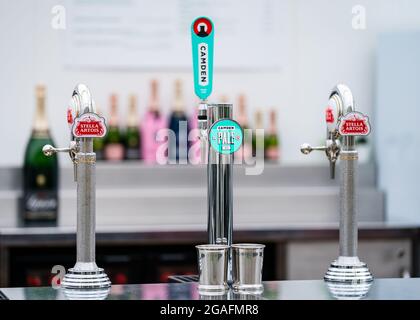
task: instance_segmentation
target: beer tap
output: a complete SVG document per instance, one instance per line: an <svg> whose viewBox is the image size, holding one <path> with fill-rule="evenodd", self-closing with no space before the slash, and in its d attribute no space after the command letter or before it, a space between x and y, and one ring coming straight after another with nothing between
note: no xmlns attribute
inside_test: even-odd
<svg viewBox="0 0 420 320"><path fill-rule="evenodd" d="M327 108L326 120L327 124L326 133L326 146L321 146L313 147L308 144L303 144L301 147L301 152L306 155L314 151L324 151L329 161L330 167L330 178L335 180L335 172L336 162L339 156L341 148L339 140L340 136L337 129L335 125L334 116L336 120L337 117L343 113L342 104L337 94L333 94L330 96L329 105L331 107Z"/></svg>
<svg viewBox="0 0 420 320"><path fill-rule="evenodd" d="M210 19L203 17L199 17L193 21L191 28L193 65L194 73L195 94L199 97L200 101L198 109L198 123L201 158L201 163L206 163L207 159L208 139L207 133L208 127L207 113L208 111L208 104L207 99L210 95L212 91L213 73L213 55L214 33L214 26Z"/></svg>
<svg viewBox="0 0 420 320"><path fill-rule="evenodd" d="M326 113L327 132L326 145L319 147L312 147L306 143L301 146L301 152L306 155L315 150L324 151L330 163L330 175L333 180L335 176L335 163L339 157L341 163L340 168L341 173L340 186L340 198L339 257L332 263L324 277L325 281L332 283L367 283L372 281L373 277L365 263L360 261L357 255L358 238L356 184L358 154L355 143L355 136L368 135L370 132L370 127L369 120L367 116L355 110L353 96L349 88L345 85L339 84L331 92Z"/></svg>
<svg viewBox="0 0 420 320"><path fill-rule="evenodd" d="M69 269L61 282L61 286L65 289L75 289L79 290L92 289L96 290L109 288L111 283L103 269L98 267L95 261L95 200L96 194L95 190L96 176L95 171L96 155L93 150L93 138L103 138L106 133L106 128L105 119L97 115L94 101L87 86L83 84L78 84L74 89L67 113L67 120L70 130L71 141L68 148L56 148L50 145L43 146L43 152L46 156L50 156L58 152L68 152L74 166L74 177L77 184L77 261L74 267Z"/></svg>
<svg viewBox="0 0 420 320"><path fill-rule="evenodd" d="M214 26L210 19L205 17L199 17L193 21L191 26L194 81L195 94L201 99L198 111L198 126L200 130L200 138L202 163L207 163L207 200L208 222L207 227L209 244L215 244L232 245L233 217L233 186L232 182L233 172L233 153L237 151L242 144L243 134L241 127L236 121L232 120L232 104L226 103L208 103L207 99L212 92L213 70L213 58ZM231 259L229 256L228 269L228 280L231 280Z"/></svg>

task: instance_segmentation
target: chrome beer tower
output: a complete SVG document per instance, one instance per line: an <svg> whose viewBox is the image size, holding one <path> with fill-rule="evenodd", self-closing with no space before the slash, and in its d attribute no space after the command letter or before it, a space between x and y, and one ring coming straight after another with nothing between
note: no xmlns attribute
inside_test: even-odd
<svg viewBox="0 0 420 320"><path fill-rule="evenodd" d="M355 111L353 96L349 88L343 84L339 84L332 91L329 98L329 104L326 112L327 130L326 146L316 147L312 147L306 143L301 146L301 153L308 154L314 150L324 151L330 163L330 175L334 180L336 160L340 157L341 162L340 169L341 173L340 190L339 257L332 263L324 277L325 281L332 283L366 283L371 282L373 278L366 264L360 261L357 255L358 237L356 188L358 154L355 143L355 136L360 134L352 134L352 128L365 127L364 136L370 132L368 118L360 113ZM343 129L344 122L348 118L350 119L348 129Z"/></svg>
<svg viewBox="0 0 420 320"><path fill-rule="evenodd" d="M232 245L232 231L233 225L232 221L233 211L232 193L233 189L232 184L232 174L233 154L222 154L210 146L210 143L206 142L207 150L207 173L208 195L208 236L210 244L217 244ZM232 104L209 104L207 110L207 128L210 129L213 124L222 119L232 119Z"/></svg>
<svg viewBox="0 0 420 320"><path fill-rule="evenodd" d="M74 267L69 269L61 283L61 287L65 289L94 289L109 288L111 284L109 279L102 268L98 267L95 261L95 226L96 222L95 218L96 176L95 171L96 155L93 151L93 137L76 137L73 128L76 120L84 115L94 119L99 118L96 114L96 108L90 92L87 86L80 84L75 87L67 114L67 118L71 131L71 139L69 148L56 148L50 145L43 146L43 152L46 156L50 156L58 152L68 152L74 165L74 178L77 183L77 261ZM105 122L102 129L106 131Z"/></svg>
<svg viewBox="0 0 420 320"><path fill-rule="evenodd" d="M218 152L212 147L208 140L211 127L217 122L223 119L232 119L232 104L207 104L203 101L200 105L198 117L199 119L200 139L202 148L202 163L207 163L207 200L208 222L207 226L208 236L208 240L210 244L217 244L232 245L233 218L233 187L232 183L233 171L233 154L225 154ZM231 258L229 254L228 265L228 279L231 280Z"/></svg>
<svg viewBox="0 0 420 320"><path fill-rule="evenodd" d="M201 153L201 163L207 163L207 184L208 238L209 244L232 245L232 207L232 183L233 147L230 143L233 136L231 132L226 132L236 126L232 124L232 104L208 104L207 99L212 92L213 72L214 25L208 17L199 17L191 23L191 32L194 86L195 93L200 100L198 111L198 124ZM231 260L229 254L228 271L228 279L231 279ZM227 125L222 125L223 121Z"/></svg>

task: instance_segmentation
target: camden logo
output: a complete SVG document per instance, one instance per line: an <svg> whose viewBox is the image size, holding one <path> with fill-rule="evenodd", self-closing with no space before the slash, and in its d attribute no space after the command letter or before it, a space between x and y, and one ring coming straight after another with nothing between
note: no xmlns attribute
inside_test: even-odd
<svg viewBox="0 0 420 320"><path fill-rule="evenodd" d="M370 125L368 116L365 115L359 112L350 112L340 118L339 123L339 133L344 136L360 136L358 135L367 136L370 132Z"/></svg>
<svg viewBox="0 0 420 320"><path fill-rule="evenodd" d="M196 20L193 25L193 29L195 34L200 37L206 37L210 35L212 31L212 24L210 20L204 17L201 17Z"/></svg>
<svg viewBox="0 0 420 320"><path fill-rule="evenodd" d="M242 144L243 138L243 134L242 129L239 124L235 121L230 119L221 119L213 124L210 130L209 137L212 148L217 152L223 154L231 154L235 152L239 149Z"/></svg>
<svg viewBox="0 0 420 320"><path fill-rule="evenodd" d="M198 46L199 65L198 72L199 84L200 86L204 86L208 85L209 81L208 80L208 45L205 43L199 43Z"/></svg>
<svg viewBox="0 0 420 320"><path fill-rule="evenodd" d="M104 137L106 134L106 129L105 118L101 117L94 113L85 113L79 117L77 117L74 121L72 132L75 137L84 138Z"/></svg>

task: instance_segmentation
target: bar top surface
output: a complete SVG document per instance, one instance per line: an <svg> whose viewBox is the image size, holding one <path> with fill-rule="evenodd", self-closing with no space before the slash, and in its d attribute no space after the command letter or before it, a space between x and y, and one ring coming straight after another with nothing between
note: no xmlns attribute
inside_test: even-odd
<svg viewBox="0 0 420 320"><path fill-rule="evenodd" d="M67 291L50 287L4 288L0 289L4 299L15 300L65 300L70 299L83 300L87 299L98 300L188 300L260 300L326 300L349 299L382 300L420 300L420 278L410 278L406 279L376 279L370 284L352 284L346 285L328 284L321 280L281 281L270 281L264 282L264 290L262 294L245 293L237 293L232 291L222 294L215 295L201 294L198 290L197 282L179 283L113 285L109 290Z"/></svg>

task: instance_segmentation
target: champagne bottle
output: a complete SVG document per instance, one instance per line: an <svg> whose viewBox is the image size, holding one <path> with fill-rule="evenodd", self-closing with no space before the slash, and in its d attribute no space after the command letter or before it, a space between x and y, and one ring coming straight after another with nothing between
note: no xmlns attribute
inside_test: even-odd
<svg viewBox="0 0 420 320"><path fill-rule="evenodd" d="M229 102L229 98L228 95L224 94L222 94L219 99L220 103L227 103Z"/></svg>
<svg viewBox="0 0 420 320"><path fill-rule="evenodd" d="M172 111L169 120L169 128L175 135L175 141L170 141L169 146L169 159L178 161L187 159L188 155L188 119L185 112L185 105L182 94L182 82L178 79L175 83L175 92L174 103Z"/></svg>
<svg viewBox="0 0 420 320"><path fill-rule="evenodd" d="M94 151L96 154L96 160L104 160L104 149L105 143L103 138L93 138L93 147ZM97 114L101 116L101 112L97 106L96 108Z"/></svg>
<svg viewBox="0 0 420 320"><path fill-rule="evenodd" d="M158 92L158 84L157 80L151 80L151 91L149 105L148 109L143 119L141 127L142 149L142 156L145 163L150 164L155 164L157 161L157 157L164 157L168 154L158 155L158 149L161 142L157 142L157 135L158 131L166 127L166 122L160 111L159 99Z"/></svg>
<svg viewBox="0 0 420 320"><path fill-rule="evenodd" d="M265 158L269 161L278 161L279 159L279 141L277 131L276 116L276 112L275 110L271 110L270 115L270 123L268 133L266 136L265 145Z"/></svg>
<svg viewBox="0 0 420 320"><path fill-rule="evenodd" d="M243 143L241 147L235 154L235 156L239 156L243 159L241 160L248 159L252 156L252 141L247 141L246 130L250 128L247 114L246 105L246 97L243 93L239 96L238 107L238 113L237 120L240 125L241 125L243 132L244 136Z"/></svg>
<svg viewBox="0 0 420 320"><path fill-rule="evenodd" d="M192 134L194 135L189 136L190 141L189 142L189 151L188 159L191 164L199 164L201 161L201 142L199 138L200 134L199 135L198 122L198 108L193 106L193 110L190 116L189 121L189 135ZM197 106L199 104L199 100L193 105Z"/></svg>
<svg viewBox="0 0 420 320"><path fill-rule="evenodd" d="M123 140L122 135L120 131L118 119L118 111L117 96L113 93L110 98L110 115L108 125L108 131L107 135L105 139L105 146L104 151L105 159L109 161L118 161L123 160L124 156L124 151Z"/></svg>
<svg viewBox="0 0 420 320"><path fill-rule="evenodd" d="M53 225L57 224L58 208L58 181L59 177L57 156L46 157L41 150L45 144L55 145L50 134L46 115L45 100L46 90L44 86L38 85L36 88L36 110L31 135L25 151L23 174L23 221L24 225Z"/></svg>
<svg viewBox="0 0 420 320"><path fill-rule="evenodd" d="M252 146L253 150L253 154L256 158L257 157L261 155L264 156L264 146L265 142L264 139L264 135L260 131L257 135L257 130L265 129L264 128L263 121L262 112L261 110L257 110L255 114L255 129L253 133Z"/></svg>
<svg viewBox="0 0 420 320"><path fill-rule="evenodd" d="M127 122L127 127L125 135L125 158L128 160L136 160L140 159L140 137L138 121L137 104L137 99L135 95L131 95L129 101L129 108Z"/></svg>

